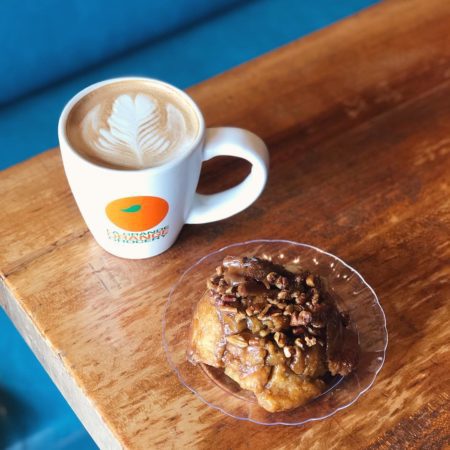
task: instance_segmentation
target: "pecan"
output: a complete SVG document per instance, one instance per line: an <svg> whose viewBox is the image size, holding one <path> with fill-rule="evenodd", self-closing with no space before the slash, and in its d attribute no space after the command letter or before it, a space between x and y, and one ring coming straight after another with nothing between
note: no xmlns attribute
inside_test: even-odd
<svg viewBox="0 0 450 450"><path fill-rule="evenodd" d="M292 327L300 325L303 325L303 322L300 322L299 317L299 312L295 310L291 316L290 324Z"/></svg>
<svg viewBox="0 0 450 450"><path fill-rule="evenodd" d="M292 314L294 310L294 306L291 304L289 304L289 306L288 304L284 310L284 313L282 314L286 315L290 315Z"/></svg>
<svg viewBox="0 0 450 450"><path fill-rule="evenodd" d="M314 346L317 342L316 338L315 337L311 337L305 336L305 340L306 344L310 347Z"/></svg>
<svg viewBox="0 0 450 450"><path fill-rule="evenodd" d="M280 332L275 332L274 337L274 339L277 344L280 348L283 348L286 344L286 336L284 333Z"/></svg>
<svg viewBox="0 0 450 450"><path fill-rule="evenodd" d="M254 309L255 313L255 314L259 314L262 310L263 309L261 304L255 304L253 303L252 305Z"/></svg>
<svg viewBox="0 0 450 450"><path fill-rule="evenodd" d="M302 311L298 312L294 312L291 317L290 325L293 326L299 326L306 325L310 323L312 319L312 315L311 312L307 311Z"/></svg>
<svg viewBox="0 0 450 450"><path fill-rule="evenodd" d="M270 303L269 305L268 303L260 313L259 312L258 319L260 319L261 320L266 317L267 312L268 312L271 307Z"/></svg>
<svg viewBox="0 0 450 450"><path fill-rule="evenodd" d="M264 326L262 322L258 320L255 316L250 316L252 317L247 317L246 321L247 323L247 328L254 334L258 333L260 330L264 328Z"/></svg>
<svg viewBox="0 0 450 450"><path fill-rule="evenodd" d="M289 286L289 281L287 277L283 276L279 276L276 280L275 282L275 286L279 289L287 289Z"/></svg>
<svg viewBox="0 0 450 450"><path fill-rule="evenodd" d="M232 306L226 305L222 305L218 307L219 310L224 313L232 313L236 314L238 312L237 308Z"/></svg>
<svg viewBox="0 0 450 450"><path fill-rule="evenodd" d="M244 337L240 335L229 335L231 336L226 336L226 339L229 344L236 346L240 348L245 348L249 345L248 344Z"/></svg>
<svg viewBox="0 0 450 450"><path fill-rule="evenodd" d="M289 292L285 290L283 290L278 293L277 298L280 300L285 300L289 298Z"/></svg>
<svg viewBox="0 0 450 450"><path fill-rule="evenodd" d="M265 342L265 340L264 338L260 338L255 336L251 336L248 342L248 344L251 346L264 346Z"/></svg>
<svg viewBox="0 0 450 450"><path fill-rule="evenodd" d="M281 330L289 327L289 318L286 316L281 315L279 316L270 317L273 323L273 328L276 330Z"/></svg>
<svg viewBox="0 0 450 450"><path fill-rule="evenodd" d="M277 281L278 276L279 275L274 272L269 272L271 273L267 274L266 279L270 284L275 284L276 279Z"/></svg>
<svg viewBox="0 0 450 450"><path fill-rule="evenodd" d="M312 313L308 311L304 310L299 313L299 318L304 321L304 323L305 325L310 323L312 319Z"/></svg>
<svg viewBox="0 0 450 450"><path fill-rule="evenodd" d="M270 330L273 330L274 326L274 322L271 320L266 319L262 321L263 325ZM275 317L274 320L278 319L278 317Z"/></svg>
<svg viewBox="0 0 450 450"><path fill-rule="evenodd" d="M291 347L286 346L283 348L283 352L286 358L290 358L293 354L294 353L294 349Z"/></svg>
<svg viewBox="0 0 450 450"><path fill-rule="evenodd" d="M315 287L315 280L313 275L311 274L309 274L306 278L305 282L307 286L311 287Z"/></svg>
<svg viewBox="0 0 450 450"><path fill-rule="evenodd" d="M301 349L303 350L305 349L304 344L301 338L296 338L294 342L296 346L297 346Z"/></svg>
<svg viewBox="0 0 450 450"><path fill-rule="evenodd" d="M268 336L270 334L270 330L266 329L264 329L259 332L259 336L264 337Z"/></svg>
<svg viewBox="0 0 450 450"><path fill-rule="evenodd" d="M320 298L319 297L319 293L318 289L314 288L312 288L311 291L312 296L311 297L311 303L314 305L318 303L319 303Z"/></svg>
<svg viewBox="0 0 450 450"><path fill-rule="evenodd" d="M301 293L296 297L295 298L295 303L301 305L303 305L306 301L306 295L305 293Z"/></svg>

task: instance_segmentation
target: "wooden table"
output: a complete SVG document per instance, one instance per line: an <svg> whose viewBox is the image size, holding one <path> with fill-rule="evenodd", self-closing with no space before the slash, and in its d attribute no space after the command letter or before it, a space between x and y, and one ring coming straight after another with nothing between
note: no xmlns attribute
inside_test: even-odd
<svg viewBox="0 0 450 450"><path fill-rule="evenodd" d="M247 128L262 136L269 145L272 159L270 181L262 197L245 212L222 222L184 228L175 246L161 256L142 261L126 261L109 255L97 246L82 220L67 185L58 151L54 149L1 173L0 217L1 229L0 257L2 306L100 447L109 449L192 448L256 448L369 449L441 448L449 444L449 369L448 348L450 233L450 3L446 0L408 0L386 2L188 90L203 109L208 125L233 125ZM168 367L161 344L161 316L168 292L177 277L199 257L228 243L266 237L304 241L336 253L360 271L376 291L386 312L390 339L386 363L373 388L353 406L327 420L297 428L279 426L270 428L238 421L209 408L181 386ZM233 184L244 176L249 167L223 158L207 165L201 181L201 192L212 192Z"/></svg>

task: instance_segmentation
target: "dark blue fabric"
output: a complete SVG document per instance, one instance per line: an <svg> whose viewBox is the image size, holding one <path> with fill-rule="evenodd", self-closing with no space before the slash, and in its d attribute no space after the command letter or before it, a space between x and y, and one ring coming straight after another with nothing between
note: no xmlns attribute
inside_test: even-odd
<svg viewBox="0 0 450 450"><path fill-rule="evenodd" d="M19 0L1 0L0 5L0 93L0 105L31 91L114 56L164 34L169 33L240 0Z"/></svg>
<svg viewBox="0 0 450 450"><path fill-rule="evenodd" d="M313 2L298 0L260 0L242 4L232 10L134 51L84 73L8 105L0 110L0 169L16 163L57 144L57 120L62 107L71 96L90 83L111 77L132 74L161 78L184 88L329 24L364 7L374 4L376 0L348 0L341 2L334 0L317 0ZM4 314L0 310L0 354L5 356L0 360L0 449L17 450L24 448L31 450L88 450L96 447L47 375Z"/></svg>
<svg viewBox="0 0 450 450"><path fill-rule="evenodd" d="M50 379L2 310L0 310L0 350L2 357L0 361L0 449L15 450L93 450L97 448Z"/></svg>
<svg viewBox="0 0 450 450"><path fill-rule="evenodd" d="M347 0L343 3L332 0L318 0L314 2L294 0L260 0L242 4L232 10L134 51L77 76L8 105L0 109L0 169L7 167L46 149L57 145L57 125L58 117L64 105L71 96L87 85L107 78L125 75L143 75L163 79L183 88L198 82L327 25L364 7L374 4L376 0Z"/></svg>

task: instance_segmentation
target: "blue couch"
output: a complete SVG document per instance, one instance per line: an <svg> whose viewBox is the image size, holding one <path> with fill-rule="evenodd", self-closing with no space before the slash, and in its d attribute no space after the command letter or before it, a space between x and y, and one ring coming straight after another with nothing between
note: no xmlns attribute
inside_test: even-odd
<svg viewBox="0 0 450 450"><path fill-rule="evenodd" d="M125 75L141 75L164 79L182 88L189 86L336 21L374 3L376 0L318 0L311 2L296 0L170 0L107 0L86 1L82 0L2 0L0 8L0 169L13 165L57 144L56 124L63 105L73 94L89 84L103 79ZM0 449L91 449L95 445L6 316L0 311L0 407Z"/></svg>

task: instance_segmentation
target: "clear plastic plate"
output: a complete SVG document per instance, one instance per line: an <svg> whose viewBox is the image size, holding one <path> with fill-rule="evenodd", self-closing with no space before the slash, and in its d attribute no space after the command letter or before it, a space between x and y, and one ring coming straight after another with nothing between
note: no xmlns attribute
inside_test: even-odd
<svg viewBox="0 0 450 450"><path fill-rule="evenodd" d="M299 425L312 421L324 419L351 405L371 387L384 362L388 338L387 333L385 315L374 291L357 271L337 257L310 245L281 240L254 240L227 246L204 257L184 272L172 289L167 302L163 322L163 343L169 365L178 377L181 383L209 406L240 420L246 420L265 425ZM275 413L269 413L259 406L250 392L240 389L238 385L226 377L221 370L202 365L195 366L188 362L186 358L190 325L195 306L206 289L206 281L226 255L241 256L257 256L267 258L277 263L294 265L320 275L328 281L328 286L336 295L339 309L347 311L358 335L360 360L357 369L348 376L334 378L326 392L307 404L291 411Z"/></svg>

